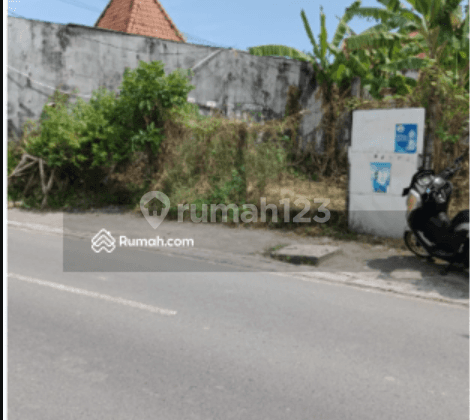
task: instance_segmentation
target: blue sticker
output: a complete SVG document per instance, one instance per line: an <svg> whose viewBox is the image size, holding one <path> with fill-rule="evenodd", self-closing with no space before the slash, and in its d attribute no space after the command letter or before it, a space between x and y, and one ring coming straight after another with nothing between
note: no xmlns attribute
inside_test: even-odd
<svg viewBox="0 0 470 420"><path fill-rule="evenodd" d="M387 189L390 184L391 163L387 162L376 162L374 163L370 163L371 171L371 176L373 191L377 193L387 193Z"/></svg>
<svg viewBox="0 0 470 420"><path fill-rule="evenodd" d="M395 153L404 153L409 154L416 153L417 149L417 124L396 124L395 137Z"/></svg>

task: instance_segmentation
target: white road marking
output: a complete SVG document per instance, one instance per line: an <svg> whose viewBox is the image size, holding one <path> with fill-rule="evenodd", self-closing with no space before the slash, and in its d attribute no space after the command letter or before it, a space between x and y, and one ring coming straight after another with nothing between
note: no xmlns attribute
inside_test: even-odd
<svg viewBox="0 0 470 420"><path fill-rule="evenodd" d="M266 270L265 271L251 267L252 271L261 274L267 274L320 284L328 283L339 286L344 285L361 289L366 292L383 294L393 292L394 297L425 300L432 304L447 305L463 307L468 311L468 301L464 301L463 303L444 299L436 293L430 298L423 294L412 293L394 288L390 288L391 283L376 285L378 279L373 277L378 275L378 273L364 272L339 272L341 273L312 271L312 272L301 271L299 272ZM48 233L63 234L63 229L38 224L24 223L9 220L7 224L22 229L30 229ZM168 250L163 251L159 249L159 254L171 257L182 258L192 261L201 262L201 257L198 258L189 256L183 253L172 252ZM247 268L237 263L230 264L218 261L211 261L203 257L202 262L213 265L233 268L234 267ZM138 250L141 252L154 252L156 251L143 248ZM372 275L372 277L366 281L362 279ZM234 254L224 253L228 256L232 256ZM204 250L208 253L212 250ZM216 274L220 272L212 272L212 274Z"/></svg>
<svg viewBox="0 0 470 420"><path fill-rule="evenodd" d="M144 310L151 312L169 316L178 314L176 311L164 309L134 301L90 291L69 286L53 282L41 280L26 276L19 275L14 273L8 273L8 277L23 281L53 288L59 290L103 300L119 304Z"/></svg>
<svg viewBox="0 0 470 420"><path fill-rule="evenodd" d="M64 229L60 228L56 228L45 225L30 223L25 223L13 221L8 221L8 225L9 225L20 228L27 229L35 230L43 232L55 233L62 234Z"/></svg>

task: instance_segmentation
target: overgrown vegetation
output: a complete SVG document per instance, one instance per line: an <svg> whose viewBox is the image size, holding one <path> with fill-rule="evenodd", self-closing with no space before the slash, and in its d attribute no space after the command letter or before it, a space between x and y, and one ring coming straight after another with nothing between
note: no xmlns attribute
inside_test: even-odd
<svg viewBox="0 0 470 420"><path fill-rule="evenodd" d="M141 62L137 69L125 72L119 96L105 89L96 90L88 103L78 98L73 105L69 96L56 91L46 106L40 122L27 122L22 140L9 144L10 199L22 200L27 207L47 206L58 208L87 207L114 204L135 206L141 195L151 189L165 192L174 206L170 212L175 216L178 204L191 203L201 209L204 204L258 204L260 197L264 196L268 183L288 173L292 140L296 134L302 113L295 100L290 102L289 116L280 121L265 122L228 120L221 115L201 116L197 106L186 102L187 93L195 86L190 85L188 75L181 70L165 76L162 62L147 63Z"/></svg>
<svg viewBox="0 0 470 420"><path fill-rule="evenodd" d="M135 195L151 183L151 171L157 168L153 158L158 156L164 138L163 125L168 116L169 110L186 103L187 94L194 86L190 85L187 76L181 71L176 71L166 77L161 62L140 62L139 67L132 71L127 69L124 74L119 96L103 88L96 91L88 103L78 98L74 104L70 104L70 95L60 94L58 89L50 99L53 106L46 105L40 122L27 122L20 144L12 144L9 154L12 158L11 167L22 153L37 159L38 164L19 169L19 173L11 176L9 192L12 199L22 198L28 206L47 205L58 207L82 205L86 207L93 202L115 204L129 204ZM113 181L112 174L136 163L143 157L147 160L147 173L143 184L126 185ZM44 191L45 179L50 180L51 187Z"/></svg>
<svg viewBox="0 0 470 420"><path fill-rule="evenodd" d="M302 52L290 47L269 45L250 48L251 54L285 56L310 62L315 71L323 112L320 129L323 136L323 148L317 149L314 141L305 148L297 143L299 126L306 112L300 108L300 90L294 86L288 88L285 115L281 121L229 120L219 114L202 116L197 106L187 102L187 94L195 87L190 84L190 73L180 69L166 76L161 62L141 63L135 70L126 70L118 95L103 88L96 91L88 103L80 99L71 104L71 96L55 92L50 100L54 105L44 107L43 118L38 122L29 121L23 129L23 137L17 142L10 142L8 147L9 199L23 201L25 206L64 208L99 206L113 204L134 207L145 192L159 190L167 194L172 204L169 217L177 217L177 204L193 204L200 217L205 204L259 204L262 196L279 207L279 222L269 218L264 225L298 230L298 224L284 222L280 199L287 197L294 201L302 196L312 202L315 197L328 196L331 200L331 221L326 224L302 225L302 233L354 239L358 236L348 230L345 204L347 191L347 154L339 140L342 128L353 109L424 107L426 111L426 136L428 144L432 144L434 170L439 171L458 155L468 152L468 114L469 110L468 63L468 7L464 17L458 13L457 3L448 0L422 1L408 0L410 11L396 0L379 0L383 8L362 8L359 0L344 11L332 40L328 43L324 13L320 11L320 33L316 41L303 10L300 17L313 48L312 53ZM454 178L455 192L450 211L452 215L469 204L468 159L462 171ZM361 34L356 34L347 24L356 16L377 20L377 24ZM402 74L407 69L418 69L420 75L417 81ZM304 205L292 205L290 221ZM353 81L359 81L358 95L352 96ZM304 216L313 217L317 209L312 209Z"/></svg>
<svg viewBox="0 0 470 420"><path fill-rule="evenodd" d="M268 185L288 174L288 164L290 145L293 134L297 128L299 113L294 114L281 121L273 121L258 123L253 120L249 121L228 120L220 114L207 117L201 116L197 106L187 103L183 107L175 108L165 127L167 135L161 169L152 188L163 192L169 196L171 203L175 205L170 212L176 216L177 204L190 204L196 206L199 218L204 205L233 203L240 207L244 204L260 204L260 198L265 196Z"/></svg>
<svg viewBox="0 0 470 420"><path fill-rule="evenodd" d="M342 145L337 141L341 126L350 111L373 104L377 108L390 107L388 100L390 96L398 103L425 107L428 120L426 130L427 144L432 145L439 150L449 150L450 144L455 145L455 154L459 152L461 138L459 130L468 134L468 98L469 66L468 62L469 34L469 14L467 5L464 15L459 2L448 0L408 0L406 6L397 0L378 0L382 8L362 7L359 0L352 3L345 11L337 26L331 42L328 42L324 13L320 7L320 32L316 41L305 13L301 11L302 23L313 48L313 52L302 52L292 47L280 45L266 45L249 48L249 52L254 55L265 56L281 56L309 62L313 66L319 86L319 95L322 101L323 119L319 128L323 138L324 149L318 154L312 147L303 153L302 163L308 171L330 176L344 172L347 162ZM355 17L375 20L376 24L360 34L356 34L347 24ZM355 80L359 81L359 100L351 101L351 86ZM419 87L416 80L405 76L406 70L418 70L421 74ZM442 156L435 155L434 166L443 164Z"/></svg>

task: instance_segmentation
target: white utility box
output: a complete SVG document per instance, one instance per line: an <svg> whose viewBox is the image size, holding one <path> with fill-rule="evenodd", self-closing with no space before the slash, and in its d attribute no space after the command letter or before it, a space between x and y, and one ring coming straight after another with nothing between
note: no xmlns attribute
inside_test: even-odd
<svg viewBox="0 0 470 420"><path fill-rule="evenodd" d="M425 121L425 108L404 108L403 109L369 110L353 111L353 117L351 146L348 151L350 165L348 223L349 227L356 232L396 238L402 237L406 227L406 197L402 197L402 190L408 186L422 159Z"/></svg>

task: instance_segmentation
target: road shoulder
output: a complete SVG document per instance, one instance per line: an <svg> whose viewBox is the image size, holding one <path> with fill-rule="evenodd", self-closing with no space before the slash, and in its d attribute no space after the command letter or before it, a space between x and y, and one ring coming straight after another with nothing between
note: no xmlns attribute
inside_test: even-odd
<svg viewBox="0 0 470 420"><path fill-rule="evenodd" d="M440 275L440 269L434 264L418 260L409 253L382 246L374 246L352 242L338 241L327 238L303 238L290 233L258 229L230 228L226 226L211 224L179 223L175 221L166 221L155 231L149 228L144 219L133 214L104 214L95 213L67 214L65 224L63 212L33 212L11 208L8 212L8 225L12 228L41 231L45 233L77 237L89 240L111 219L115 225L125 226L130 229L140 238L157 234L162 237L194 238L196 247L187 249L177 248L156 249L152 251L204 261L230 268L238 268L259 272L269 272L306 281L323 281L375 290L463 306L469 306L468 272L452 272L445 276ZM294 244L336 246L342 251L317 266L305 265L296 265L278 261L269 257L269 249Z"/></svg>

